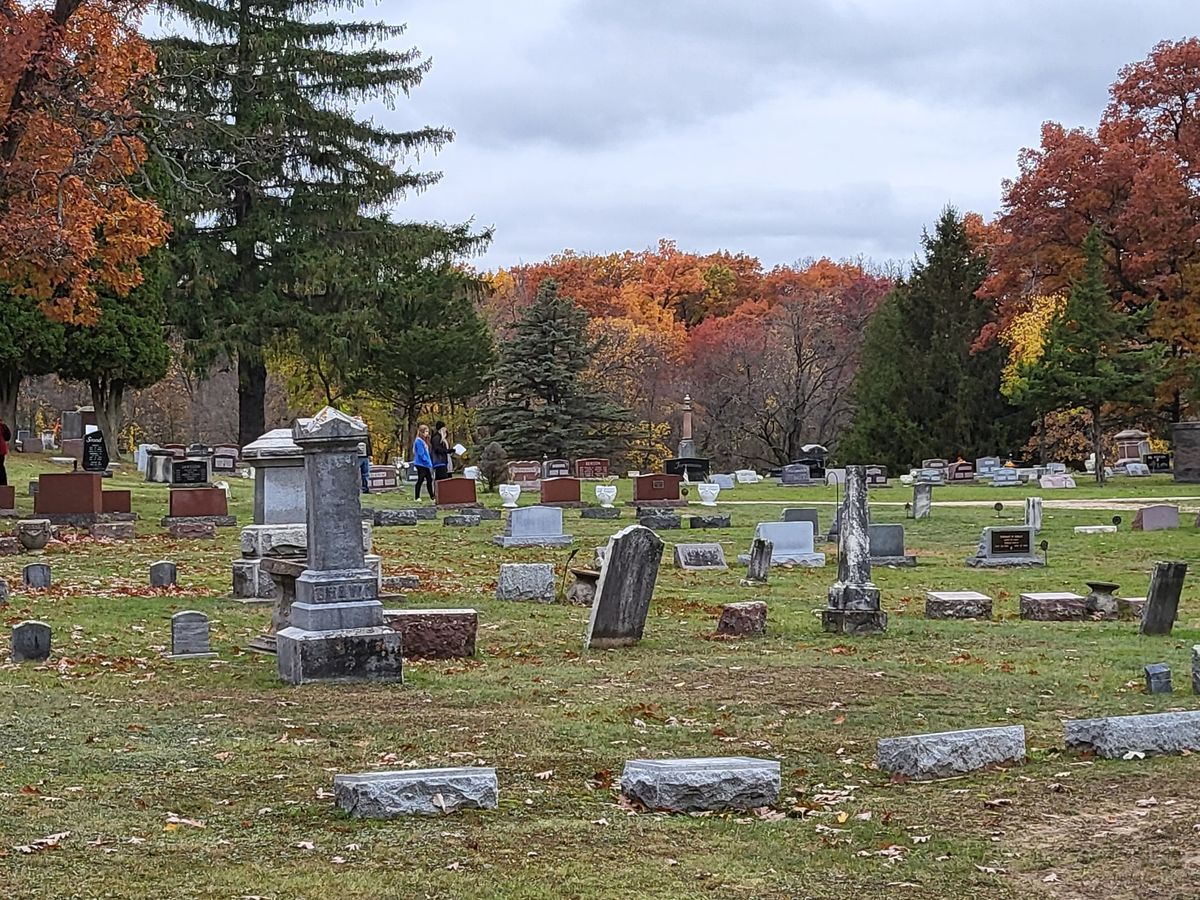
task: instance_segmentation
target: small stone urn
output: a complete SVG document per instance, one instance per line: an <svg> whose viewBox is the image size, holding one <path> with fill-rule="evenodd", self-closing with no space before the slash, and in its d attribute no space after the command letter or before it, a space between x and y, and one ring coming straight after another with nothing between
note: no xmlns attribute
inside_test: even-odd
<svg viewBox="0 0 1200 900"><path fill-rule="evenodd" d="M1118 614L1118 601L1114 596L1120 585L1114 583L1101 581L1090 581L1086 583L1090 590L1085 599L1086 609L1089 613L1096 614L1104 618L1116 618Z"/></svg>
<svg viewBox="0 0 1200 900"><path fill-rule="evenodd" d="M721 489L719 485L714 483L701 483L696 485L701 501L702 505L710 507L715 506L717 497Z"/></svg>
<svg viewBox="0 0 1200 900"><path fill-rule="evenodd" d="M498 490L503 503L503 508L512 509L517 507L517 502L521 492L521 486L516 484L502 484L498 486Z"/></svg>
<svg viewBox="0 0 1200 900"><path fill-rule="evenodd" d="M603 508L612 508L617 495L617 485L597 485L595 488L595 494L597 499Z"/></svg>
<svg viewBox="0 0 1200 900"><path fill-rule="evenodd" d="M45 548L52 536L52 525L50 521L45 519L31 519L18 522L16 528L16 534L20 543L26 550L31 551L41 550Z"/></svg>

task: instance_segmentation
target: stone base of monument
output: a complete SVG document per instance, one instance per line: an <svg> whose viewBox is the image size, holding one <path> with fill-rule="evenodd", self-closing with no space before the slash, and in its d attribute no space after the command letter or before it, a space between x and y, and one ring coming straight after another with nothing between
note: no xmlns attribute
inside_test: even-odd
<svg viewBox="0 0 1200 900"><path fill-rule="evenodd" d="M680 515L666 512L655 512L649 513L639 510L638 524L653 530L677 530L682 528L682 520Z"/></svg>
<svg viewBox="0 0 1200 900"><path fill-rule="evenodd" d="M1144 597L1117 598L1118 612L1118 618L1140 620L1148 598Z"/></svg>
<svg viewBox="0 0 1200 900"><path fill-rule="evenodd" d="M516 537L504 535L497 535L493 537L493 544L506 548L523 547L532 547L553 548L570 546L574 541L573 535L564 534L562 535L528 536L520 536Z"/></svg>
<svg viewBox="0 0 1200 900"><path fill-rule="evenodd" d="M456 514L447 514L443 519L443 526L450 527L477 527L481 520L479 516L463 512Z"/></svg>
<svg viewBox="0 0 1200 900"><path fill-rule="evenodd" d="M1144 754L1178 754L1200 750L1200 711L1187 711L1078 720L1067 720L1064 724L1065 745L1070 749L1095 752L1100 757L1113 759L1121 758L1132 752Z"/></svg>
<svg viewBox="0 0 1200 900"><path fill-rule="evenodd" d="M607 520L620 519L620 510L615 507L586 507L581 510L580 515L582 519Z"/></svg>
<svg viewBox="0 0 1200 900"><path fill-rule="evenodd" d="M1019 605L1020 618L1024 620L1037 621L1064 621L1081 620L1089 617L1084 597L1070 592L1035 592L1020 594Z"/></svg>
<svg viewBox="0 0 1200 900"><path fill-rule="evenodd" d="M777 802L781 786L780 765L777 761L742 757L645 760L631 760L626 762L621 780L621 792L628 798L641 803L650 809L677 812L697 812L730 809L750 809L772 805Z"/></svg>
<svg viewBox="0 0 1200 900"><path fill-rule="evenodd" d="M96 522L89 526L89 536L96 540L111 541L129 541L135 539L135 526L133 521L124 521L120 522Z"/></svg>
<svg viewBox="0 0 1200 900"><path fill-rule="evenodd" d="M105 513L36 513L34 518L47 520L55 525L63 525L76 528L87 528L94 524L110 522L135 522L138 517L136 513L120 512L109 512Z"/></svg>
<svg viewBox="0 0 1200 900"><path fill-rule="evenodd" d="M554 565L547 563L506 563L500 565L495 598L504 601L533 601L547 603L553 603L556 598Z"/></svg>
<svg viewBox="0 0 1200 900"><path fill-rule="evenodd" d="M175 522L168 527L168 531L172 537L183 539L199 540L204 539L215 539L217 535L217 526L210 522Z"/></svg>
<svg viewBox="0 0 1200 900"><path fill-rule="evenodd" d="M383 614L386 625L403 636L403 653L406 658L433 659L443 659L471 657L475 656L478 615L475 609L385 609Z"/></svg>
<svg viewBox="0 0 1200 900"><path fill-rule="evenodd" d="M870 561L872 566L902 567L909 568L917 566L917 558L915 555L907 554L899 556L880 556L882 557L871 556Z"/></svg>
<svg viewBox="0 0 1200 900"><path fill-rule="evenodd" d="M969 567L978 568L1032 567L1042 567L1046 564L1041 558L1032 556L1008 557L976 557L966 558L966 563Z"/></svg>
<svg viewBox="0 0 1200 900"><path fill-rule="evenodd" d="M218 528L229 527L235 527L237 523L237 517L230 515L222 516L193 516L179 517L165 516L160 521L160 525L165 528L170 528L174 525L195 524L210 524Z"/></svg>
<svg viewBox="0 0 1200 900"><path fill-rule="evenodd" d="M634 507L657 508L674 508L685 507L689 504L687 500L680 499L676 500L632 500L624 502L626 506Z"/></svg>
<svg viewBox="0 0 1200 900"><path fill-rule="evenodd" d="M494 768L467 767L349 774L334 776L334 793L337 805L354 818L385 819L408 815L441 815L463 809L495 809L498 802L498 781Z"/></svg>
<svg viewBox="0 0 1200 900"><path fill-rule="evenodd" d="M973 591L928 591L926 594L925 619L990 619L992 615L993 603L992 599L986 595Z"/></svg>
<svg viewBox="0 0 1200 900"><path fill-rule="evenodd" d="M758 636L766 633L768 607L764 601L746 601L729 603L722 606L716 634L734 636Z"/></svg>
<svg viewBox="0 0 1200 900"><path fill-rule="evenodd" d="M887 621L887 613L877 610L835 609L823 609L821 613L823 631L827 633L836 633L854 636L880 633L886 631Z"/></svg>
<svg viewBox="0 0 1200 900"><path fill-rule="evenodd" d="M278 672L282 681L291 684L326 681L403 681L403 635L384 625L370 627L315 631L309 631L293 626L278 632L276 638Z"/></svg>
<svg viewBox="0 0 1200 900"><path fill-rule="evenodd" d="M880 739L877 744L877 765L880 770L914 778L940 778L961 775L993 765L1022 762L1026 755L1025 731L1023 726L1005 726Z"/></svg>
<svg viewBox="0 0 1200 900"><path fill-rule="evenodd" d="M259 559L239 559L232 563L232 599L245 603L270 603L275 599L276 593L274 583L269 573L263 570Z"/></svg>
<svg viewBox="0 0 1200 900"><path fill-rule="evenodd" d="M381 509L374 512L373 521L376 527L416 526L418 518L416 509ZM436 508L428 507L434 511L436 518Z"/></svg>
<svg viewBox="0 0 1200 900"><path fill-rule="evenodd" d="M164 654L163 658L172 661L181 661L196 660L216 658L219 654L215 652L204 652L201 653Z"/></svg>

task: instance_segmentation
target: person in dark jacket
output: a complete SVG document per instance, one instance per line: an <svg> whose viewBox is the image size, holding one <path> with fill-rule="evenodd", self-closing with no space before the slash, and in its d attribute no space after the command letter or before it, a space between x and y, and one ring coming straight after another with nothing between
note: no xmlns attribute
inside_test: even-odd
<svg viewBox="0 0 1200 900"><path fill-rule="evenodd" d="M436 422L431 442L431 455L434 472L434 478L439 481L450 477L449 464L451 451L448 442L446 424L440 420Z"/></svg>
<svg viewBox="0 0 1200 900"><path fill-rule="evenodd" d="M415 488L415 499L420 501L422 484L427 485L427 493L431 500L435 499L435 491L433 477L433 465L429 450L430 432L428 425L421 424L418 428L417 435L413 447L413 464L416 469L417 477Z"/></svg>

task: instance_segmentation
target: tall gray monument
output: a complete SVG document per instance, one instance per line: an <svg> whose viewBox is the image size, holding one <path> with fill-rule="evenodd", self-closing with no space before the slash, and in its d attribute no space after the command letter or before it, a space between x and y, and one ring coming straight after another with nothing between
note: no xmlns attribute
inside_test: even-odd
<svg viewBox="0 0 1200 900"><path fill-rule="evenodd" d="M290 625L277 634L278 675L288 683L330 680L402 680L402 635L385 626L376 575L365 563L362 537L358 446L367 436L362 421L328 407L310 420L297 420L292 437L305 455L307 535L307 568L296 580L296 598L290 609Z"/></svg>
<svg viewBox="0 0 1200 900"><path fill-rule="evenodd" d="M880 591L871 579L868 495L864 466L848 466L846 478L839 539L838 580L828 590L828 608L822 611L823 631L855 635L881 632L886 629L887 617L880 607Z"/></svg>

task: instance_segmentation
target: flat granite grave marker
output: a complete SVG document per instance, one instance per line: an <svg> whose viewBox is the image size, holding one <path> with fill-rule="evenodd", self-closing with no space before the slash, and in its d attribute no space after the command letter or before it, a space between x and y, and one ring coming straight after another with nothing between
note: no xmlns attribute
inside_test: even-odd
<svg viewBox="0 0 1200 900"><path fill-rule="evenodd" d="M1175 754L1200 750L1200 711L1189 711L1076 720L1067 720L1064 724L1064 737L1067 748L1094 752L1100 757L1113 759L1122 758L1131 753L1156 754Z"/></svg>
<svg viewBox="0 0 1200 900"><path fill-rule="evenodd" d="M164 560L151 564L149 571L149 583L151 587L161 588L174 586L177 582L177 567L175 563Z"/></svg>
<svg viewBox="0 0 1200 900"><path fill-rule="evenodd" d="M1140 621L1139 632L1144 635L1170 635L1177 615L1178 605L1187 569L1186 562L1156 562L1152 574L1146 602Z"/></svg>
<svg viewBox="0 0 1200 900"><path fill-rule="evenodd" d="M682 519L679 514L656 509L639 510L638 521L642 526L656 530L678 530L682 528Z"/></svg>
<svg viewBox="0 0 1200 900"><path fill-rule="evenodd" d="M771 566L796 565L808 567L821 567L825 565L826 559L825 554L814 552L814 537L812 524L808 522L761 522L757 524L754 537L772 543ZM750 558L747 553L738 556L739 563L748 563Z"/></svg>
<svg viewBox="0 0 1200 900"><path fill-rule="evenodd" d="M52 629L47 623L35 620L28 620L13 626L11 644L11 658L14 663L29 661L44 661L49 657L52 645Z"/></svg>
<svg viewBox="0 0 1200 900"><path fill-rule="evenodd" d="M212 658L217 655L211 651L210 642L209 620L207 615L198 611L186 610L175 613L171 619L172 652L169 658L178 659Z"/></svg>
<svg viewBox="0 0 1200 900"><path fill-rule="evenodd" d="M563 533L563 510L559 507L531 506L510 510L506 519L504 534L493 537L493 543L506 548L513 547L556 547L569 546L573 541L573 536Z"/></svg>
<svg viewBox="0 0 1200 900"><path fill-rule="evenodd" d="M663 542L653 531L640 525L631 525L610 538L606 549L584 640L584 649L601 649L633 645L641 639L662 556Z"/></svg>
<svg viewBox="0 0 1200 900"><path fill-rule="evenodd" d="M880 770L914 778L939 778L961 775L997 764L1022 762L1026 755L1025 731L1023 725L974 729L879 739L877 746L877 764Z"/></svg>
<svg viewBox="0 0 1200 900"><path fill-rule="evenodd" d="M1128 463L1125 468L1125 474L1129 477L1149 477L1151 474L1151 469L1144 463Z"/></svg>
<svg viewBox="0 0 1200 900"><path fill-rule="evenodd" d="M713 529L728 528L732 526L732 521L731 514L715 515L700 516L694 515L688 517L689 528L702 530L707 529Z"/></svg>
<svg viewBox="0 0 1200 900"><path fill-rule="evenodd" d="M674 564L675 568L687 571L726 570L727 566L722 546L717 543L681 543L674 546Z"/></svg>
<svg viewBox="0 0 1200 900"><path fill-rule="evenodd" d="M992 615L992 599L987 595L973 591L926 591L925 619L949 619L953 618L972 619L990 619Z"/></svg>
<svg viewBox="0 0 1200 900"><path fill-rule="evenodd" d="M1067 621L1084 619L1088 615L1085 598L1077 594L1069 592L1029 592L1020 594L1019 607L1020 619L1032 621Z"/></svg>
<svg viewBox="0 0 1200 900"><path fill-rule="evenodd" d="M772 805L777 801L781 786L780 765L778 761L741 757L710 757L710 758L638 760L627 761L621 778L621 793L653 810L666 810L674 812L695 812L728 809L750 809Z"/></svg>
<svg viewBox="0 0 1200 900"><path fill-rule="evenodd" d="M363 773L336 775L334 781L334 793L336 804L354 818L388 819L406 815L443 815L462 809L495 809L498 801L498 782L495 769L488 767L462 767Z"/></svg>
<svg viewBox="0 0 1200 900"><path fill-rule="evenodd" d="M1165 504L1157 504L1137 509L1132 525L1132 530L1149 532L1153 531L1179 529L1179 507Z"/></svg>
<svg viewBox="0 0 1200 900"><path fill-rule="evenodd" d="M534 601L548 603L553 602L556 596L554 566L549 563L503 563L500 568L496 591L496 599L510 601Z"/></svg>
<svg viewBox="0 0 1200 900"><path fill-rule="evenodd" d="M995 567L1028 566L1040 567L1045 565L1043 559L1035 555L1034 544L1034 528L1028 524L1019 526L996 526L984 528L975 556L968 558L966 562L967 566L989 568Z"/></svg>

